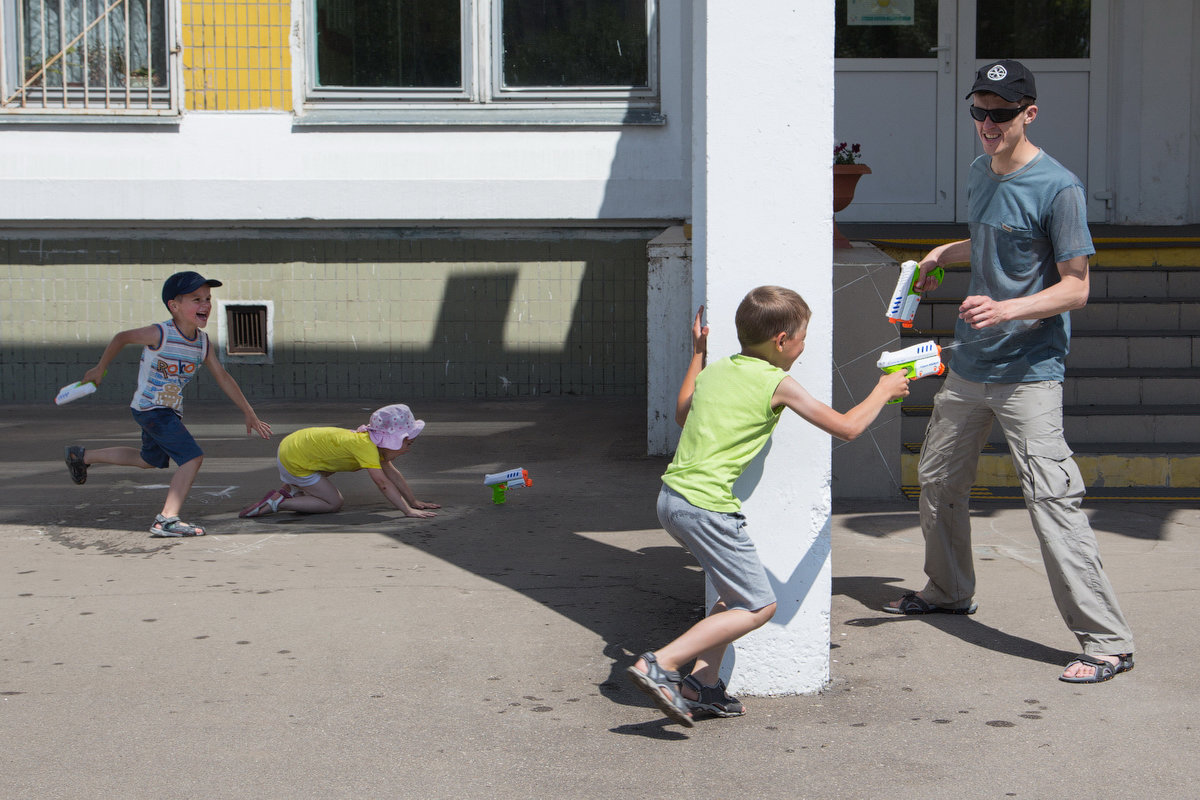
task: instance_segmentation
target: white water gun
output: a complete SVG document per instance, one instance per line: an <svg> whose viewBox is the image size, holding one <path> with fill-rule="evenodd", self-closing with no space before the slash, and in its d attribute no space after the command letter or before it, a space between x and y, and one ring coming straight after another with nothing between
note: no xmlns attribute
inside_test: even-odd
<svg viewBox="0 0 1200 800"><path fill-rule="evenodd" d="M60 406L69 403L93 393L97 390L96 384L92 382L82 382L78 381L61 388L55 399L55 404Z"/></svg>
<svg viewBox="0 0 1200 800"><path fill-rule="evenodd" d="M931 375L942 375L945 371L945 367L941 360L941 347L932 340L915 344L896 352L883 351L877 363L877 367L887 374L904 370L911 381ZM889 404L900 403L902 399L889 400Z"/></svg>
<svg viewBox="0 0 1200 800"><path fill-rule="evenodd" d="M910 259L901 264L899 278L885 312L890 323L900 322L904 328L913 328L913 321L921 296L915 287L919 274L919 263ZM937 267L928 274L937 278L940 283L944 278L944 268Z"/></svg>
<svg viewBox="0 0 1200 800"><path fill-rule="evenodd" d="M516 468L505 471L485 475L484 485L492 487L493 499L493 504L504 504L506 497L506 493L509 488L526 487L532 487L533 483L525 469L521 468Z"/></svg>

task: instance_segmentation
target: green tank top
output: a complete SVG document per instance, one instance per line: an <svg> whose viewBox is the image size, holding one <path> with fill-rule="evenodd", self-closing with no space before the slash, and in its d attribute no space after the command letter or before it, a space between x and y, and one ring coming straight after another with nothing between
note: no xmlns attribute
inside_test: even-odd
<svg viewBox="0 0 1200 800"><path fill-rule="evenodd" d="M707 366L698 376L690 410L673 460L662 477L663 482L697 507L720 512L737 512L742 504L732 493L733 484L767 442L780 418L783 408L772 409L771 400L778 385L786 376L786 372L760 359L739 354L715 362Z"/></svg>

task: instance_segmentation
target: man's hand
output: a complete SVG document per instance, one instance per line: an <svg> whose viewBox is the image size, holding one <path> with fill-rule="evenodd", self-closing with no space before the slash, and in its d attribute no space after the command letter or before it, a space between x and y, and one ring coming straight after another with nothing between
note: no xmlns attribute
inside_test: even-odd
<svg viewBox="0 0 1200 800"><path fill-rule="evenodd" d="M959 318L975 329L983 329L1007 321L1011 318L1007 312L1007 307L1005 303L986 296L970 296L965 298L959 309Z"/></svg>
<svg viewBox="0 0 1200 800"><path fill-rule="evenodd" d="M928 257L928 256L920 262L919 267L918 277L914 284L914 288L921 293L932 291L938 288L941 282L937 276L930 273L939 268L937 259Z"/></svg>

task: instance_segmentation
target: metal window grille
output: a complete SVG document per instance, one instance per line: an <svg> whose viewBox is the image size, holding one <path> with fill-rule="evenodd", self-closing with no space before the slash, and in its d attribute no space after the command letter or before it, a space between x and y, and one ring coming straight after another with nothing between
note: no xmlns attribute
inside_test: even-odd
<svg viewBox="0 0 1200 800"><path fill-rule="evenodd" d="M169 60L175 52L168 40L168 0L8 0L2 3L4 39L0 44L3 61L4 84L0 111L79 113L99 111L124 111L146 114L175 109L175 89L170 78Z"/></svg>
<svg viewBox="0 0 1200 800"><path fill-rule="evenodd" d="M227 337L226 352L230 355L268 355L267 307L263 305L228 305L226 309Z"/></svg>

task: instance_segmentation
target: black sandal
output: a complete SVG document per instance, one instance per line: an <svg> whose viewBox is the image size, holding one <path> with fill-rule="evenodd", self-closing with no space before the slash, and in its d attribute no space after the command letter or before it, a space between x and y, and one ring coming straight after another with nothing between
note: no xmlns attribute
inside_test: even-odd
<svg viewBox="0 0 1200 800"><path fill-rule="evenodd" d="M87 474L88 466L84 460L85 449L80 446L67 446L65 449L65 460L69 470L72 480L77 484L84 484L87 479Z"/></svg>
<svg viewBox="0 0 1200 800"><path fill-rule="evenodd" d="M1120 673L1132 670L1134 666L1133 653L1117 654L1118 661L1115 665L1109 661L1084 654L1079 655L1066 665L1064 672L1074 664L1089 665L1095 668L1092 675L1087 677L1074 677L1070 678L1060 675L1060 680L1070 683L1090 684L1103 682L1111 679Z"/></svg>
<svg viewBox="0 0 1200 800"><path fill-rule="evenodd" d="M738 699L728 694L723 680L719 678L715 685L706 686L693 676L689 675L683 679L683 683L687 685L697 693L698 699L693 701L685 696L684 700L692 712L701 711L722 718L737 717L745 714L745 707Z"/></svg>
<svg viewBox="0 0 1200 800"><path fill-rule="evenodd" d="M173 538L202 536L206 535L205 529L183 521L177 516L165 517L159 513L154 523L149 530L154 538Z"/></svg>
<svg viewBox="0 0 1200 800"><path fill-rule="evenodd" d="M921 615L937 613L942 613L960 615L970 615L975 613L978 606L973 602L965 608L948 608L930 604L914 592L909 592L902 596L897 605L885 604L881 609L888 613L903 615Z"/></svg>
<svg viewBox="0 0 1200 800"><path fill-rule="evenodd" d="M627 674L636 686L650 697L658 708L671 720L687 727L694 727L694 722L685 699L680 692L681 680L679 672L665 670L660 667L653 653L647 652L638 657L647 664L646 672L642 672L633 665L627 668Z"/></svg>

